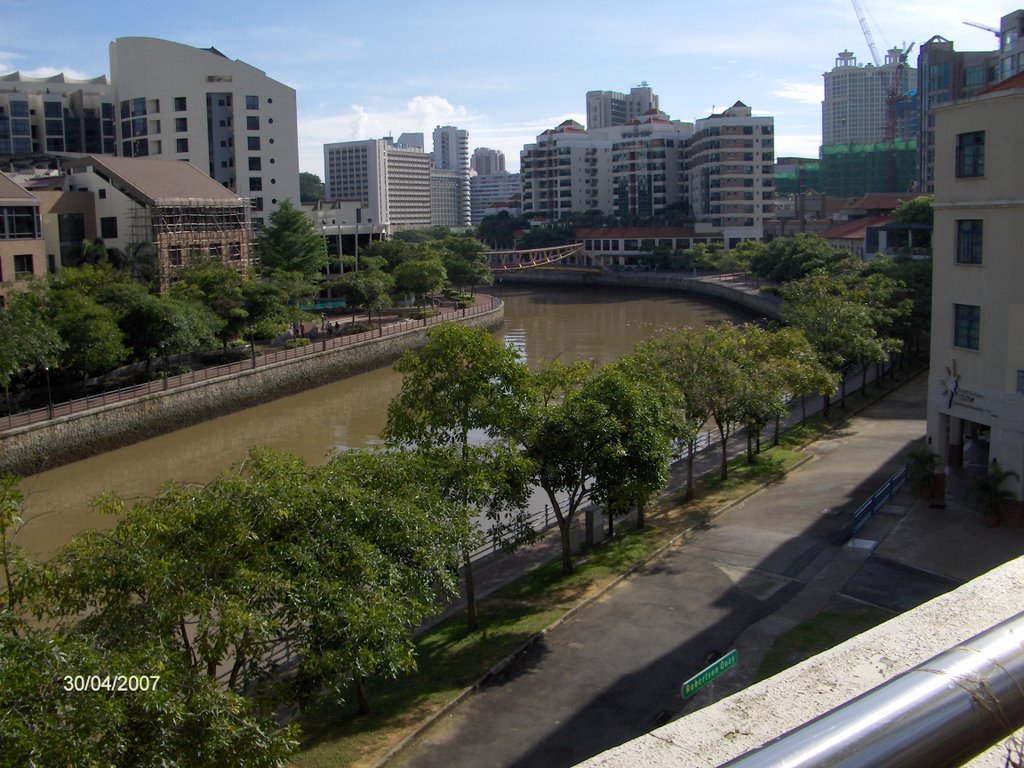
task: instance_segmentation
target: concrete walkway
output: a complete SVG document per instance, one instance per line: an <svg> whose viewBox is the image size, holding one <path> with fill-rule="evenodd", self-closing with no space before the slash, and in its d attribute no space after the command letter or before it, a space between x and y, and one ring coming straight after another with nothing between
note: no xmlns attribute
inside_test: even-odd
<svg viewBox="0 0 1024 768"><path fill-rule="evenodd" d="M860 594L883 593L891 604L918 602L955 585L968 572L964 568L952 576L943 547L914 546L914 531L898 532L899 514L880 515L859 536L887 538L878 551L837 547L832 542L853 509L902 465L906 451L923 435L926 379L921 375L851 421L847 428L810 445L811 461L722 516L621 583L575 617L547 635L522 659L435 725L391 764L415 766L568 766L643 733L752 680L762 657L778 634L816 614L849 589ZM679 685L712 658L739 646L741 661L712 692L683 702ZM950 507L944 512L970 527L981 523ZM899 582L891 582L892 568L902 569Z"/></svg>

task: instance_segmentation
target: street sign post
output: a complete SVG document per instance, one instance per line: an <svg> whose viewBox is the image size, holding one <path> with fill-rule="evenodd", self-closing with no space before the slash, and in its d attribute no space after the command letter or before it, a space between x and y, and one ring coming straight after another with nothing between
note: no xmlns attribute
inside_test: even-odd
<svg viewBox="0 0 1024 768"><path fill-rule="evenodd" d="M724 672L738 663L738 651L734 649L715 661L685 682L682 687L682 694L684 698L689 698Z"/></svg>

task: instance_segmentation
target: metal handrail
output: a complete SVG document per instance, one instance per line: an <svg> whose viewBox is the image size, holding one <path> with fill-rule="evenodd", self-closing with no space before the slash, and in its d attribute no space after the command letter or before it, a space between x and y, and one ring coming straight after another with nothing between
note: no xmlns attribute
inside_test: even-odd
<svg viewBox="0 0 1024 768"><path fill-rule="evenodd" d="M934 768L958 766L1010 735L1024 723L1024 613L1021 613L772 741L725 764L730 768L868 768L889 768L915 766Z"/></svg>

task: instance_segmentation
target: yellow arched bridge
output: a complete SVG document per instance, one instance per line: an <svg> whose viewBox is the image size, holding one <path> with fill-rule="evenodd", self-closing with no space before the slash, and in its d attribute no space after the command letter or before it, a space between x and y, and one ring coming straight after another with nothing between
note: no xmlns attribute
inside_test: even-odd
<svg viewBox="0 0 1024 768"><path fill-rule="evenodd" d="M488 252L489 262L492 270L496 275L530 269L551 268L582 270L600 272L600 267L582 263L581 257L584 247L583 242L579 242L559 246L524 250L493 250Z"/></svg>

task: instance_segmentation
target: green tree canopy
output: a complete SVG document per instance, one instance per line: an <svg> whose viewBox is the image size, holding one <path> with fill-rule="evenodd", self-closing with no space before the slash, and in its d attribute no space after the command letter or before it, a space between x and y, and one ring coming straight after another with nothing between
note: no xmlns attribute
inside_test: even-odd
<svg viewBox="0 0 1024 768"><path fill-rule="evenodd" d="M485 329L445 322L429 331L427 344L420 350L403 355L394 368L404 375L400 394L388 405L388 422L383 435L390 445L413 447L433 461L446 461L451 469L439 472L453 510L459 515L468 537L462 543L467 587L468 622L471 629L478 627L470 555L475 538L469 535L473 529L468 522L480 514L501 525L504 512L514 516L526 502L526 474L517 468L516 453L507 449L510 441L522 431L529 398L527 369L515 350L496 341ZM471 431L485 436L490 445L478 446L470 443Z"/></svg>
<svg viewBox="0 0 1024 768"><path fill-rule="evenodd" d="M305 203L323 200L325 196L324 184L317 174L306 172L300 172L299 177L300 202Z"/></svg>
<svg viewBox="0 0 1024 768"><path fill-rule="evenodd" d="M269 217L267 225L260 234L257 246L262 273L282 272L297 273L308 279L316 278L327 263L327 255L324 241L316 231L311 220L300 210L293 207L288 201L284 201Z"/></svg>

